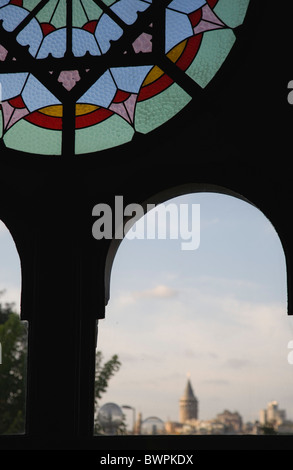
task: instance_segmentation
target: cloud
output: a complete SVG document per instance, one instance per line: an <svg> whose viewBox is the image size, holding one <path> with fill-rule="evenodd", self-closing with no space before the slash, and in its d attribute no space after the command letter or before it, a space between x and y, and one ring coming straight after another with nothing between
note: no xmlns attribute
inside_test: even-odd
<svg viewBox="0 0 293 470"><path fill-rule="evenodd" d="M125 384L125 394L128 380L137 380L137 385L128 388L134 406L141 407L144 414L150 412L161 416L176 413L178 408L178 400L186 382L185 373L190 370L195 393L200 401L200 417L212 417L226 407L237 409L245 418L256 413L272 397L284 402L283 394L292 387L292 373L287 358L290 351L288 344L293 337L289 324L284 301L279 303L245 300L231 289L222 289L213 296L199 285L188 280L186 284L156 283L150 288L122 291L134 304L124 305L114 302L107 314L108 331L101 331L102 344L106 349L111 347L121 357L123 365L110 389L120 398L120 383ZM289 416L292 405L286 405ZM119 326L116 330L115 323L119 319ZM170 380L162 380L168 376Z"/></svg>
<svg viewBox="0 0 293 470"><path fill-rule="evenodd" d="M197 284L199 282L201 287L206 287L211 288L211 286L216 287L222 290L225 289L225 291L229 290L231 292L235 292L235 289L242 288L259 289L260 284L255 282L248 279L243 279L230 277L207 275L200 275L196 280Z"/></svg>
<svg viewBox="0 0 293 470"><path fill-rule="evenodd" d="M147 362L152 362L157 364L157 363L161 361L161 358L156 355L148 354L149 353L139 352L138 354L134 354L130 352L123 352L122 350L122 352L119 356L122 362L122 363L129 362L129 363L138 362L141 364Z"/></svg>
<svg viewBox="0 0 293 470"><path fill-rule="evenodd" d="M223 379L207 379L202 381L203 384L219 386L226 386L231 384L231 382L227 380Z"/></svg>
<svg viewBox="0 0 293 470"><path fill-rule="evenodd" d="M157 286L151 289L144 290L135 292L134 295L137 298L169 298L173 297L177 294L177 290L164 285L157 285Z"/></svg>
<svg viewBox="0 0 293 470"><path fill-rule="evenodd" d="M236 369L244 368L252 365L251 361L246 359L232 358L231 358L226 361L226 365L231 368Z"/></svg>
<svg viewBox="0 0 293 470"><path fill-rule="evenodd" d="M119 303L124 304L131 304L141 299L167 299L175 297L179 293L176 289L168 287L168 286L160 284L153 288L144 290L128 292L129 293L123 293L119 298Z"/></svg>
<svg viewBox="0 0 293 470"><path fill-rule="evenodd" d="M191 348L187 348L184 352L185 357L189 358L200 359L207 359L205 358L212 359L217 359L218 357L218 356L215 352L211 351L207 351L204 353L201 351L195 350Z"/></svg>

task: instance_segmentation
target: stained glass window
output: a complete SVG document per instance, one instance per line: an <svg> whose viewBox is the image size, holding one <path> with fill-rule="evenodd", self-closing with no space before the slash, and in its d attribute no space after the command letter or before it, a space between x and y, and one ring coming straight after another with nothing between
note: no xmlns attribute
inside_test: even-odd
<svg viewBox="0 0 293 470"><path fill-rule="evenodd" d="M59 155L91 153L117 146L131 141L136 133L146 134L165 123L185 107L214 77L228 55L236 39L234 29L243 23L250 0L44 0L0 0L0 81L1 101L0 136L7 148L35 154Z"/></svg>

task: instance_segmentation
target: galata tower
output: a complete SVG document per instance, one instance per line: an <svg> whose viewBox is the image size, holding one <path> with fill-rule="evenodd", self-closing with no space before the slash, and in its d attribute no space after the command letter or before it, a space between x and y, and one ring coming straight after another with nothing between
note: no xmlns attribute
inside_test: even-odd
<svg viewBox="0 0 293 470"><path fill-rule="evenodd" d="M198 401L194 394L190 380L188 379L184 392L181 398L180 397L179 408L179 412L180 418L179 416L180 423L184 423L189 420L194 419L198 419Z"/></svg>

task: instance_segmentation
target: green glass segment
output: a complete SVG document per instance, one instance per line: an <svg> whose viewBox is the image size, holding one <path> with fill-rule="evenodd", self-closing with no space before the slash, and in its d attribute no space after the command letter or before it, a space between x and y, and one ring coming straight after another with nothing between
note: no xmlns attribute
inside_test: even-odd
<svg viewBox="0 0 293 470"><path fill-rule="evenodd" d="M4 142L6 146L12 149L35 154L48 155L61 155L61 146L62 132L60 131L44 129L29 123L23 119L11 127L4 136Z"/></svg>
<svg viewBox="0 0 293 470"><path fill-rule="evenodd" d="M75 27L82 27L88 20L82 7L80 2L79 1L75 3L74 4L72 15L72 19L73 25Z"/></svg>
<svg viewBox="0 0 293 470"><path fill-rule="evenodd" d="M115 3L116 3L117 0L103 0L103 3L108 6L110 6Z"/></svg>
<svg viewBox="0 0 293 470"><path fill-rule="evenodd" d="M66 0L51 0L37 13L36 17L40 23L47 23L51 22L57 28L66 26ZM102 11L93 0L74 0L72 5L73 27L81 27L90 20L97 20L101 17ZM23 5L27 10L32 11L40 2L40 0L24 0Z"/></svg>
<svg viewBox="0 0 293 470"><path fill-rule="evenodd" d="M40 0L23 0L23 7L28 10L31 11L40 3Z"/></svg>
<svg viewBox="0 0 293 470"><path fill-rule="evenodd" d="M228 29L221 29L208 32L203 37L200 49L195 59L186 72L195 82L203 88L210 82L222 65L234 44L236 39L232 30Z"/></svg>
<svg viewBox="0 0 293 470"><path fill-rule="evenodd" d="M76 130L75 147L75 154L83 154L103 150L123 144L128 142L132 139L134 132L133 128L122 118L115 114L100 123L90 127Z"/></svg>
<svg viewBox="0 0 293 470"><path fill-rule="evenodd" d="M56 8L54 12L53 16L51 20L51 24L57 28L61 28L66 26L66 0L59 0Z"/></svg>
<svg viewBox="0 0 293 470"><path fill-rule="evenodd" d="M174 83L167 89L151 99L137 103L135 115L135 127L137 131L145 134L153 130L166 122L174 116L190 102L191 98L181 87Z"/></svg>
<svg viewBox="0 0 293 470"><path fill-rule="evenodd" d="M225 24L231 28L234 28L242 24L245 17L250 0L220 0L215 7L214 11Z"/></svg>
<svg viewBox="0 0 293 470"><path fill-rule="evenodd" d="M56 7L58 0L54 0L49 2L37 13L36 17L40 23L50 23L51 19ZM29 0L25 3L28 3L29 8L31 4L30 0Z"/></svg>
<svg viewBox="0 0 293 470"><path fill-rule="evenodd" d="M85 1L86 0L80 0L80 2L84 9L87 17L87 21L96 20L98 20L102 14L103 13L102 11L93 0L89 0Z"/></svg>

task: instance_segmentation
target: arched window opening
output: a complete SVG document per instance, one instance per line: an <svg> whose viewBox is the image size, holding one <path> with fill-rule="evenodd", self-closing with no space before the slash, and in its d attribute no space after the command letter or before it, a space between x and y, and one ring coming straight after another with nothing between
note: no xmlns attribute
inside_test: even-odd
<svg viewBox="0 0 293 470"><path fill-rule="evenodd" d="M20 318L21 277L20 260L13 240L9 231L4 223L0 220L0 332L0 435L15 434L22 434L25 432L26 400L27 341L28 337L27 328L27 323Z"/></svg>
<svg viewBox="0 0 293 470"><path fill-rule="evenodd" d="M170 224L165 239L146 238L146 225L154 221L150 212L136 223L122 242L114 261L111 277L111 298L106 310L106 318L99 323L98 348L107 360L117 354L120 365L107 382L107 388L98 401L99 408L111 403L119 406L124 415L117 426L117 433L168 434L288 434L293 432L293 404L290 391L293 384L290 344L292 337L287 311L286 263L280 240L273 226L260 210L245 201L231 195L208 192L199 192L176 197L165 202L165 208L170 204L183 211L181 224L188 223L176 239L171 237L173 228ZM200 240L194 249L182 249L182 243L187 241L192 227L192 204L200 208L200 219L195 220L193 229L197 230L196 223L200 222ZM162 223L174 220L164 217L158 225L163 231ZM185 204L190 212L183 213Z"/></svg>

